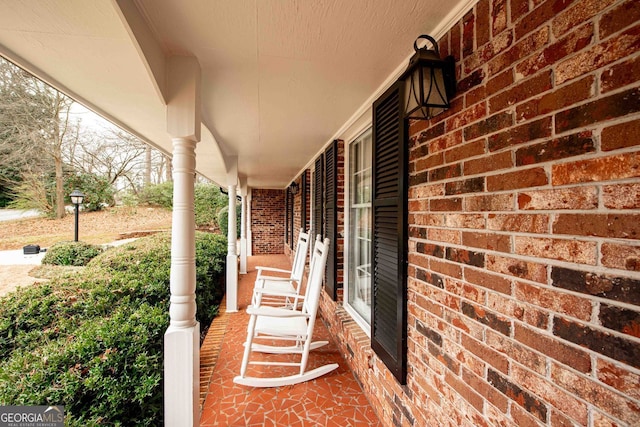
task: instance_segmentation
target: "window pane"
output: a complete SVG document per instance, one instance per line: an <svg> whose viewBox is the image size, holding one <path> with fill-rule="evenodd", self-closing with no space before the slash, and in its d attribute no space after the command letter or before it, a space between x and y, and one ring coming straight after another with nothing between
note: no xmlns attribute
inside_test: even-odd
<svg viewBox="0 0 640 427"><path fill-rule="evenodd" d="M348 304L369 324L371 317L371 265L370 261L371 239L371 132L368 131L350 145L350 174L349 179L350 197L349 216L350 214L348 275Z"/></svg>

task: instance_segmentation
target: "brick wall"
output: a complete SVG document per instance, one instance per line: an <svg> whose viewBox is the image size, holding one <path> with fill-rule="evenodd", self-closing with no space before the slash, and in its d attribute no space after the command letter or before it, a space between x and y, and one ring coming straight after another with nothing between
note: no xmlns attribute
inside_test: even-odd
<svg viewBox="0 0 640 427"><path fill-rule="evenodd" d="M526 425L565 426L640 426L640 1L482 0L440 40L441 53L456 56L459 91L450 109L428 121L412 122L410 129L408 344L408 379L401 387L371 350L369 339L340 306L323 296L322 313L341 349L385 425L444 426Z"/></svg>
<svg viewBox="0 0 640 427"><path fill-rule="evenodd" d="M283 190L253 189L251 203L252 237L253 241L252 252L255 255L272 254L280 254L284 253L284 220L285 194Z"/></svg>

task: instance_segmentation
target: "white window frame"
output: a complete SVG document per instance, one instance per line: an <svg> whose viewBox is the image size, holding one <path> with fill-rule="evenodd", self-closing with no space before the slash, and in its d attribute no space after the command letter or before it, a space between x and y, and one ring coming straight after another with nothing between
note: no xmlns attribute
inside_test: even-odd
<svg viewBox="0 0 640 427"><path fill-rule="evenodd" d="M370 339L371 335L371 327L368 321L363 318L349 303L349 291L350 287L349 279L350 275L349 272L352 262L350 258L350 243L351 239L350 235L351 215L351 180L352 176L351 165L351 146L368 132L371 132L371 123L369 123L361 129L360 129L356 136L351 139L345 148L345 177L344 194L345 192L344 215L345 221L344 226L345 234L347 237L344 241L344 256L345 260L344 265L345 266L343 275L344 281L344 293L343 306L345 310L361 328Z"/></svg>

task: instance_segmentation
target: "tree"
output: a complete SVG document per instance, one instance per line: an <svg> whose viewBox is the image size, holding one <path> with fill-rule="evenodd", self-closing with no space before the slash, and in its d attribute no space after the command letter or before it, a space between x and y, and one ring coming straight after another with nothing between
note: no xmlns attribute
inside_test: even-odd
<svg viewBox="0 0 640 427"><path fill-rule="evenodd" d="M74 134L68 113L73 101L25 71L0 58L0 176L5 185L16 187L19 182L34 182L47 176L47 171L53 171L55 178L55 202L52 207L56 217L61 218L65 213L64 205L63 164L62 152L63 142L68 135ZM43 205L37 201L34 201L34 205Z"/></svg>

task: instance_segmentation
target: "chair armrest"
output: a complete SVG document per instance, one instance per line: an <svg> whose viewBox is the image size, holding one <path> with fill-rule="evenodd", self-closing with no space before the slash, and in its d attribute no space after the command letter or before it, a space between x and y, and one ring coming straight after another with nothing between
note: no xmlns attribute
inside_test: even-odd
<svg viewBox="0 0 640 427"><path fill-rule="evenodd" d="M246 310L247 314L254 315L270 317L293 318L302 317L307 318L310 316L307 314L299 311L274 307L264 306L256 307L252 306L248 306Z"/></svg>
<svg viewBox="0 0 640 427"><path fill-rule="evenodd" d="M294 292L281 292L272 290L265 288L257 288L255 289L254 290L254 295L259 294L271 296L277 296L284 297L297 298L302 299L305 295L301 295Z"/></svg>
<svg viewBox="0 0 640 427"><path fill-rule="evenodd" d="M256 282L263 281L269 281L288 282L292 282L297 280L292 279L289 277L268 276L261 276L257 278L256 277Z"/></svg>
<svg viewBox="0 0 640 427"><path fill-rule="evenodd" d="M262 275L262 271L276 272L286 274L290 274L291 270L282 269L278 268L270 267L259 266L255 268L258 272L258 276Z"/></svg>

